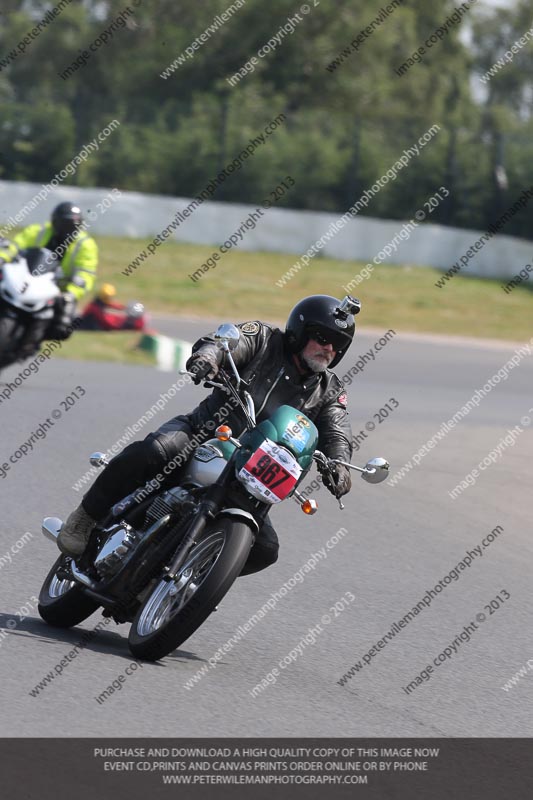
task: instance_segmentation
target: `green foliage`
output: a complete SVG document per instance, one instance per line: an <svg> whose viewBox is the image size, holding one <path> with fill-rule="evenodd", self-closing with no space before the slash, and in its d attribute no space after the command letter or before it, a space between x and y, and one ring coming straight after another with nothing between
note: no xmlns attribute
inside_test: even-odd
<svg viewBox="0 0 533 800"><path fill-rule="evenodd" d="M0 125L0 175L2 179L41 182L47 182L65 166L65 155L74 149L74 123L68 107L62 104L52 105L41 103L32 107L21 103L7 103L2 106L3 121Z"/></svg>
<svg viewBox="0 0 533 800"><path fill-rule="evenodd" d="M108 185L151 193L194 196L282 111L288 118L246 164L217 190L214 200L257 203L288 173L297 183L282 203L295 208L343 212L436 122L443 130L420 155L371 201L365 215L407 219L444 183L452 197L432 215L432 222L483 228L533 182L531 99L533 72L533 48L529 44L484 87L477 80L531 25L530 0L517 0L516 8L499 10L476 7L401 78L395 71L450 15L457 4L453 1L406 0L353 52L350 42L378 16L382 6L369 0L311 0L292 31L233 88L226 82L301 9L293 0L270 0L269 4L247 1L173 72L164 80L160 74L231 5L229 0L207 0L194 4L143 0L95 53L68 78L59 77L126 8L125 0L73 0L10 65L0 66L0 177L10 180L47 181L113 118L122 124L71 180L84 185ZM4 59L50 7L49 2L3 2L6 18L0 32L0 59ZM525 209L508 224L505 233L532 237L530 213ZM335 71L326 67L348 49ZM496 179L505 167L508 187Z"/></svg>

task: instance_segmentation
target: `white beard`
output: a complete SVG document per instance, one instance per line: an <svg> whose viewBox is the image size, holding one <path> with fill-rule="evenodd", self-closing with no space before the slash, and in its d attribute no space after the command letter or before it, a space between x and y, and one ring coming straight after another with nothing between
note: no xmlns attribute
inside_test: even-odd
<svg viewBox="0 0 533 800"><path fill-rule="evenodd" d="M330 357L326 355L322 358L318 358L315 356L312 357L307 355L306 356L300 355L301 360L312 372L317 373L325 371L333 359L333 356Z"/></svg>

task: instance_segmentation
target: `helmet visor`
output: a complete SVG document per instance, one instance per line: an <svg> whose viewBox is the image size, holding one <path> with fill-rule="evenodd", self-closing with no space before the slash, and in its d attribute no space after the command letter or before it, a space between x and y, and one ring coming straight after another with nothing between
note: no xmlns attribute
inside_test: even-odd
<svg viewBox="0 0 533 800"><path fill-rule="evenodd" d="M324 345L331 344L333 348L336 352L343 350L349 346L351 339L343 333L331 330L322 326L310 325L305 329L309 338L314 340L319 344Z"/></svg>
<svg viewBox="0 0 533 800"><path fill-rule="evenodd" d="M66 238L74 234L81 224L81 217L75 216L71 217L65 217L53 219L53 229L56 235L62 238Z"/></svg>

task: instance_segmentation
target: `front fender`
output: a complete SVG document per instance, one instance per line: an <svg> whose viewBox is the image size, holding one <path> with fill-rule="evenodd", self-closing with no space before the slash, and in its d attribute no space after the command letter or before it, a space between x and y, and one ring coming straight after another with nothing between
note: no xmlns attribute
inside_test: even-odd
<svg viewBox="0 0 533 800"><path fill-rule="evenodd" d="M259 526L251 513L239 508L224 508L216 516L217 518L224 517L232 517L248 524L254 533L257 534L259 530Z"/></svg>

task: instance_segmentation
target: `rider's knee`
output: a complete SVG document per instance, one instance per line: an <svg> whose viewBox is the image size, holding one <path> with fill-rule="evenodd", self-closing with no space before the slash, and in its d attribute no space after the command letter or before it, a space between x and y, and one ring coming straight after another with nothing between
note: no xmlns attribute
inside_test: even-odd
<svg viewBox="0 0 533 800"><path fill-rule="evenodd" d="M148 450L150 457L154 459L161 459L166 463L173 461L180 460L180 456L184 455L184 451L188 451L189 437L186 432L179 430L171 432L156 432L149 435L144 441Z"/></svg>
<svg viewBox="0 0 533 800"><path fill-rule="evenodd" d="M110 462L110 466L121 471L128 469L134 474L144 478L147 468L149 472L157 471L163 467L166 462L165 454L157 442L150 440L147 436L146 440L136 441L130 444Z"/></svg>

